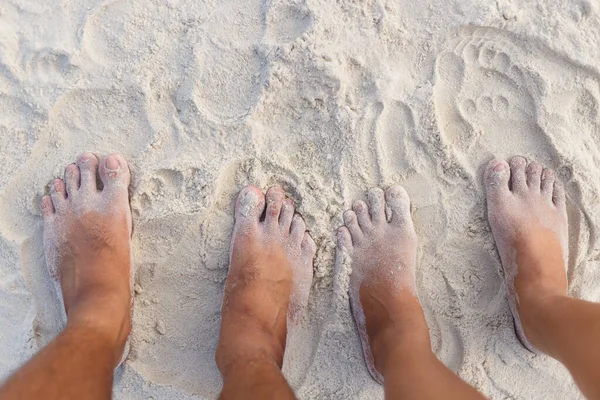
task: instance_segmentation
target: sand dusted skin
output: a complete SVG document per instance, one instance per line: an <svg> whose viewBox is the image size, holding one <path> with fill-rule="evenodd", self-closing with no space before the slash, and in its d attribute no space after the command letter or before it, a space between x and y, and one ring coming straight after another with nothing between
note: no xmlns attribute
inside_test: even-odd
<svg viewBox="0 0 600 400"><path fill-rule="evenodd" d="M316 250L316 245L306 230L306 226L301 216L295 213L294 204L279 187L273 187L263 194L259 188L250 186L241 191L236 206L236 220L231 247L231 263L226 283L222 309L222 322L216 356L217 364L225 380L223 394L224 398L236 398L245 396L249 386L240 382L250 376L256 390L266 389L270 396L281 398L294 398L293 394L279 371L282 366L287 342L293 339L299 319L306 310L312 281L313 261ZM282 389L271 392L266 376L254 376L248 365L264 363L278 366L273 370ZM260 397L257 391L253 396Z"/></svg>
<svg viewBox="0 0 600 400"><path fill-rule="evenodd" d="M390 300L401 296L400 291L407 291L416 298L415 273L417 254L417 239L410 214L410 200L405 190L400 186L391 187L385 194L379 187L368 191L369 207L363 200L354 204L354 211L347 211L344 215L345 226L338 231L338 257L349 257L352 270L349 293L354 318L357 324L365 358L370 373L378 382L383 383L383 376L377 371L369 343L365 314L361 302L361 297L369 297L388 306L394 302ZM390 215L386 215L386 204L388 205ZM375 300L364 299L369 303Z"/></svg>
<svg viewBox="0 0 600 400"><path fill-rule="evenodd" d="M63 179L55 179L51 185L50 195L42 198L41 209L44 222L43 241L46 264L57 291L57 297L64 302L65 316L69 315L69 325L95 326L120 337L119 341L126 344L120 357L120 366L129 353L131 324L133 285L131 266L130 235L133 228L128 198L129 170L123 156L111 155L100 163L95 154L85 153L77 158L77 164L67 165ZM102 181L102 188L97 188L97 180Z"/></svg>
<svg viewBox="0 0 600 400"><path fill-rule="evenodd" d="M493 160L488 164L484 177L487 195L488 217L501 259L507 286L509 304L515 320L516 332L523 345L533 352L537 352L526 337L518 312L519 300L515 287L515 280L518 276L523 285L535 285L546 279L557 275L561 278L557 283L559 287L566 288L566 271L557 274L550 265L528 264L518 265L526 258L519 253L540 251L540 247L558 241L562 250L562 261L558 265L568 266L568 224L565 195L563 186L555 177L554 171L544 168L537 162L528 163L523 157L515 157L510 162L510 167L505 160ZM525 250L528 245L535 248Z"/></svg>

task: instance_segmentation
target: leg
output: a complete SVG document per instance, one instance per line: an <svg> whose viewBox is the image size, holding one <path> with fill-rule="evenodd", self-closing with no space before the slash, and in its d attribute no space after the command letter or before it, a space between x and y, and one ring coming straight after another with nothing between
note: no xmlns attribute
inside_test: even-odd
<svg viewBox="0 0 600 400"><path fill-rule="evenodd" d="M57 179L52 183L51 195L42 198L42 211L44 222L44 246L46 261L53 278L59 279L67 315L67 327L51 343L9 379L0 389L0 398L91 399L110 399L112 390L113 371L120 361L131 328L130 257L130 244L131 218L128 201L129 170L122 156L108 156L101 164L99 173L105 187L100 192L95 185L99 162L93 154L87 153L79 157L78 164L70 164L65 170L65 181Z"/></svg>
<svg viewBox="0 0 600 400"><path fill-rule="evenodd" d="M514 157L509 164L502 160L493 160L487 167L484 178L487 194L488 216L501 258L509 292L508 296L519 336L524 345L534 352L540 351L562 362L569 370L582 391L589 398L600 398L600 347L597 343L600 332L600 305L567 297L566 262L568 258L568 230L565 195L562 185L556 181L553 171L533 162L528 165L523 157Z"/></svg>
<svg viewBox="0 0 600 400"><path fill-rule="evenodd" d="M230 269L225 288L222 312L222 323L216 360L224 381L221 398L291 399L296 398L281 372L288 328L293 324L307 303L312 280L312 264L316 248L315 244L307 232L302 218L294 212L293 201L286 199L282 189L270 188L266 196L256 187L246 187L239 195L236 207L236 221L232 241Z"/></svg>
<svg viewBox="0 0 600 400"><path fill-rule="evenodd" d="M463 381L440 362L431 349L428 327L416 293L415 278L417 240L410 214L410 201L403 187L394 186L385 193L380 189L374 189L368 192L369 206L361 201L356 203L353 211L347 211L344 215L345 226L338 230L338 252L349 255L352 265L352 273L350 279L350 297L354 316L358 326L368 367L375 380L383 381L386 398L427 399L479 399L483 398L478 392ZM391 218L386 218L386 202L392 212Z"/></svg>

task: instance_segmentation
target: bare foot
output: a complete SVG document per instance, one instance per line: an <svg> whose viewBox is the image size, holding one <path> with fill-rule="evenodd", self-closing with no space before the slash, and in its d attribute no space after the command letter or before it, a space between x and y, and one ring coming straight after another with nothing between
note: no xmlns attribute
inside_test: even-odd
<svg viewBox="0 0 600 400"><path fill-rule="evenodd" d="M128 199L129 171L126 161L121 155L110 155L100 162L94 154L84 153L78 158L77 163L68 165L65 170L65 179L56 179L52 182L50 195L43 196L41 206L44 223L44 246L46 262L51 275L60 286L59 292L62 296L67 316L67 326L91 329L104 336L115 351L115 368L121 359L131 327L131 304L130 238L132 223ZM104 187L98 191L97 181L98 173Z"/></svg>
<svg viewBox="0 0 600 400"><path fill-rule="evenodd" d="M393 186L384 193L379 187L368 192L369 207L363 200L354 204L354 211L345 211L344 216L345 226L338 230L338 257L346 253L350 258L352 269L349 292L353 313L362 343L365 358L369 371L378 382L383 383L388 356L392 357L395 348L409 343L416 347L431 351L428 330L416 292L415 283L415 274L417 250L417 239L410 214L410 200L405 190L399 186ZM391 217L386 219L386 203L391 211Z"/></svg>
<svg viewBox="0 0 600 400"><path fill-rule="evenodd" d="M547 300L550 296L567 295L566 267L568 256L568 226L565 195L563 187L552 170L543 168L540 164L533 162L528 165L526 160L520 156L510 160L510 166L505 160L494 160L489 163L484 174L484 180L487 196L488 217L501 259L507 284L509 304L514 317L517 334L522 343L531 351L537 349L545 351L536 344L538 335L528 322L535 307L531 306Z"/></svg>
<svg viewBox="0 0 600 400"><path fill-rule="evenodd" d="M258 188L250 186L243 189L239 194L236 207L236 221L232 239L230 268L226 284L222 310L222 324L216 358L220 370L225 378L232 367L250 362L260 362L275 363L279 369L282 365L289 319L291 324L307 304L312 280L313 260L317 247L308 233L302 217L295 213L293 202L286 197L282 189L276 187L268 190L266 196Z"/></svg>

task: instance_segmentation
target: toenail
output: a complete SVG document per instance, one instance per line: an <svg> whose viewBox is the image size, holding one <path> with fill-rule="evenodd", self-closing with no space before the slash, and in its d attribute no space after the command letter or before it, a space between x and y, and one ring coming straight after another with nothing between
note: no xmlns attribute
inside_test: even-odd
<svg viewBox="0 0 600 400"><path fill-rule="evenodd" d="M362 203L357 203L356 205L355 203L354 209L359 212L363 211L363 207Z"/></svg>
<svg viewBox="0 0 600 400"><path fill-rule="evenodd" d="M502 162L498 164L493 168L494 173L495 172L501 172L505 170L506 170L506 164L503 162Z"/></svg>
<svg viewBox="0 0 600 400"><path fill-rule="evenodd" d="M105 166L107 170L112 171L116 171L119 169L120 165L118 160L114 155L110 155L106 158L105 162Z"/></svg>

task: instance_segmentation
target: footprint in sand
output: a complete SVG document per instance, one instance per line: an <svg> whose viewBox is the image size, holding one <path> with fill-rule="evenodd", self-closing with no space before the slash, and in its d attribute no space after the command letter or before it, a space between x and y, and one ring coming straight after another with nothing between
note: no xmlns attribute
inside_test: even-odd
<svg viewBox="0 0 600 400"><path fill-rule="evenodd" d="M524 38L500 29L468 26L460 28L448 38L446 51L439 55L436 64L436 79L434 91L435 114L443 139L454 148L464 167L475 166L494 155L523 154L556 168L558 158L570 160L580 158L593 163L600 161L600 122L599 118L600 76L594 69L583 65L531 38Z"/></svg>
<svg viewBox="0 0 600 400"><path fill-rule="evenodd" d="M364 106L364 112L359 118L357 131L363 132L359 135L355 135L353 145L357 147L358 151L345 153L343 166L348 170L343 172L342 184L346 197L352 198L359 194L364 188L381 184L390 185L400 181L415 173L418 162L413 162L409 156L419 151L419 141L415 127L415 117L413 111L407 104L399 100L391 99L384 101L375 101Z"/></svg>
<svg viewBox="0 0 600 400"><path fill-rule="evenodd" d="M134 214L146 220L163 217L175 214L190 214L205 211L208 204L208 194L212 193L209 176L207 179L204 168L191 166L179 166L145 171L140 183L136 187L132 197L132 207Z"/></svg>
<svg viewBox="0 0 600 400"><path fill-rule="evenodd" d="M71 58L69 54L60 50L49 48L44 48L37 51L26 54L23 59L25 70L30 76L33 76L36 81L41 84L45 84L51 82L57 82L62 83L66 80L73 77L78 68L71 63Z"/></svg>
<svg viewBox="0 0 600 400"><path fill-rule="evenodd" d="M0 117L0 152L4 155L4 159L13 161L8 165L10 170L13 165L17 169L28 157L39 135L40 129L43 125L44 118L42 113L37 110L35 106L17 97L0 93L0 109L3 111ZM13 174L2 174L0 177L0 190L12 179Z"/></svg>
<svg viewBox="0 0 600 400"><path fill-rule="evenodd" d="M415 117L412 109L404 102L397 100L393 100L384 104L383 108L375 125L375 131L373 132L376 157L381 180L389 184L399 180L398 175L405 175L415 172L416 163L410 160L417 151L415 121Z"/></svg>
<svg viewBox="0 0 600 400"><path fill-rule="evenodd" d="M527 76L512 58L511 50L513 46L500 39L490 39L474 35L458 36L451 50L439 55L436 64L436 80L434 97L436 117L444 139L453 146L464 163L470 166L476 166L483 163L494 154L509 155L519 154L530 155L539 161L547 163L556 158L556 152L548 137L538 124L538 105Z"/></svg>
<svg viewBox="0 0 600 400"><path fill-rule="evenodd" d="M176 97L176 106L180 111L180 117L183 123L192 123L198 113L211 122L217 124L236 124L244 120L252 111L260 99L263 85L267 78L269 69L263 50L257 47L241 48L223 48L211 43L206 44L195 49L192 66Z"/></svg>
<svg viewBox="0 0 600 400"><path fill-rule="evenodd" d="M270 2L269 10L267 14L266 23L267 27L266 34L266 38L269 43L279 44L284 43L289 43L293 42L300 37L312 27L314 21L311 13L304 2L299 3L282 0L276 0Z"/></svg>

